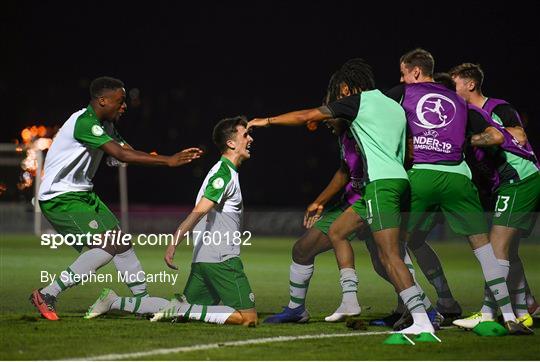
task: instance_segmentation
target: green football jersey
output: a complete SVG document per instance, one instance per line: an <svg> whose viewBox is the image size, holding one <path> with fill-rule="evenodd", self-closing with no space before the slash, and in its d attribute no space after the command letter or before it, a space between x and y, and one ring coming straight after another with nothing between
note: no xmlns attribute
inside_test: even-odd
<svg viewBox="0 0 540 362"><path fill-rule="evenodd" d="M115 138L120 143L124 142L111 122L100 122L90 104L88 107L73 113L60 129L56 135L50 148L47 153L44 166L44 175L39 192L39 200L44 201L67 192L89 191L93 189L92 180L104 153L99 147Z"/></svg>
<svg viewBox="0 0 540 362"><path fill-rule="evenodd" d="M381 179L408 179L407 174L403 166L404 162L406 142L406 128L407 124L404 110L398 103L383 94L378 90L370 90L348 97L343 98L328 105L335 118L341 118L349 121L351 131L360 149L364 165L364 175L363 184L365 185L373 181Z"/></svg>

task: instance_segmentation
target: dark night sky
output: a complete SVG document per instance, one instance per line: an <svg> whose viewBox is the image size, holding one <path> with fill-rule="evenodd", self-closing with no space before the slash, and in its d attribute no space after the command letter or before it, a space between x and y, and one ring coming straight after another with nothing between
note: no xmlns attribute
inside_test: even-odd
<svg viewBox="0 0 540 362"><path fill-rule="evenodd" d="M251 117L273 115L320 104L330 74L349 58L363 57L374 66L378 88L387 89L399 81L398 59L404 52L419 46L431 51L436 60L436 72L466 61L480 62L486 74L484 91L487 95L507 99L530 120L527 131L537 150L540 143L537 102L539 98L536 53L540 52L537 10L512 2L513 8L476 3L447 9L401 1L398 9L389 3L374 7L361 1L316 3L312 2L271 2L242 4L227 2L153 2L142 5L94 3L66 6L22 3L5 7L0 15L2 36L2 66L0 71L1 125L0 142L7 142L17 137L23 127L33 124L59 125L88 102L87 86L90 80L103 74L121 78L129 91L136 88L140 91L141 106L131 105L118 127L123 135L135 148L167 154L189 146L204 146L208 151L206 158L195 165L177 169L151 169L133 166L129 168L130 202L135 203L160 204L189 204L193 202L202 179L218 156L210 140L212 125L221 118L241 114ZM241 178L245 203L254 206L303 206L310 202L326 184L338 166L337 142L324 127L312 134L303 128L275 128L256 132L252 159L242 167ZM115 203L118 198L116 172L103 164L95 179L96 190L106 202Z"/></svg>

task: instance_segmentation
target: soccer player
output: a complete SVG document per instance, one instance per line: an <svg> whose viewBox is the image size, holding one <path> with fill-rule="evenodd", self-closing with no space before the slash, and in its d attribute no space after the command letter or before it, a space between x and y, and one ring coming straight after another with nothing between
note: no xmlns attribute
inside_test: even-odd
<svg viewBox="0 0 540 362"><path fill-rule="evenodd" d="M105 153L121 162L145 165L177 167L188 163L200 157L202 151L197 148L190 148L169 156L153 155L132 149L119 135L113 124L127 111L125 86L120 80L108 77L101 77L92 81L90 87L91 100L89 105L71 115L58 132L46 156L44 168L44 176L39 191L39 200L41 211L58 233L65 235L102 235L101 242L93 237L87 245L89 250L82 252L85 245L74 245L80 256L48 286L33 291L30 299L42 316L50 320L59 320L55 308L55 303L59 294L112 260L118 271L129 275L131 280L138 280L128 286L134 295L132 306L145 306L155 302L147 293L145 280L136 277L142 273L142 267L131 245L105 238L110 232L119 230L119 223L115 216L93 191L92 179Z"/></svg>
<svg viewBox="0 0 540 362"><path fill-rule="evenodd" d="M333 222L328 233L334 249L340 270L351 269L354 265L354 255L347 237L365 222L369 224L382 263L392 283L413 316L414 324L401 332L415 334L434 331L421 298L421 294L400 254L400 243L399 238L402 204L406 200L409 189L407 174L403 166L405 150L406 118L402 108L375 88L371 67L366 63L362 64L362 83L358 89L349 89L350 95L322 107L302 110L266 118L257 118L250 121L249 127L267 127L273 125L301 126L311 122L319 122L334 118L341 118L347 120L351 131L360 149L364 166L364 173L362 181L362 191L363 197L348 208Z"/></svg>
<svg viewBox="0 0 540 362"><path fill-rule="evenodd" d="M420 248L415 244L415 252L413 253L422 271L431 285L435 288L438 298L436 306L436 310L444 317L444 320L448 319L452 320L460 316L462 312L461 307L454 298L447 281L439 259L434 250L424 241L421 243L416 242L423 247ZM409 323L409 318L402 313L406 312L402 309L399 297L398 298L398 306L391 314L383 318L371 321L369 324L383 326L394 326L395 329L401 329L401 326L405 326ZM440 83L450 89L455 90L455 86L451 76L447 73L435 73L433 77L435 82ZM412 156L410 151L409 160ZM437 221L442 221L439 217ZM410 273L414 273L412 269Z"/></svg>
<svg viewBox="0 0 540 362"><path fill-rule="evenodd" d="M540 173L538 163L518 156L503 149L489 150L487 156L493 159L493 166L496 170L497 176L497 182L494 188L496 196L495 212L493 216L493 223L490 233L490 239L498 261L504 269L511 295L513 307L519 321L529 327L533 324L532 318L528 311L526 291L528 287L522 263L518 253L519 241L521 237L526 237L534 226L536 214L540 209ZM457 93L468 102L486 111L492 118L509 132L528 150L532 153L532 148L529 144L518 113L509 103L503 100L483 96L482 89L484 74L479 64L464 63L453 68L450 72L456 84ZM466 319L455 321L456 325L472 329L479 321L494 320L497 313L493 298L486 289L484 303L481 311Z"/></svg>
<svg viewBox="0 0 540 362"><path fill-rule="evenodd" d="M213 140L222 154L221 158L208 173L199 191L194 209L180 225L175 235L175 242L168 246L164 258L167 265L176 270L174 259L176 248L186 235L193 235L193 257L190 274L183 293L183 297L175 298L162 310L154 315L152 321L174 318L188 320L190 319L219 324L233 324L250 326L257 324L257 313L255 307L255 298L244 270L240 255L240 244L245 241L241 229L243 210L242 194L240 187L238 169L244 161L250 158L250 147L253 140L246 128L248 123L244 116L224 119L217 123L213 131Z"/></svg>
<svg viewBox="0 0 540 362"><path fill-rule="evenodd" d="M436 253L428 243L423 242L410 247L411 251L415 257L419 266L429 282L434 288L438 297L436 308L445 318L454 319L462 315L462 308L454 297L452 293L439 259ZM455 91L455 85L451 77L448 73L440 72L433 75L433 79L436 83L440 83L449 89Z"/></svg>
<svg viewBox="0 0 540 362"><path fill-rule="evenodd" d="M475 134L471 140L473 145L485 147L504 143L504 136L497 128L493 127L477 112L470 110L465 101L443 85L433 82L434 59L430 53L422 49L414 49L401 57L400 62L401 78L402 84L389 91L388 95L401 104L406 113L408 124L413 141L413 168L408 172L411 185L411 208L408 223L408 243L414 251L415 240L424 240L434 220L435 212L442 211L454 232L467 236L474 253L481 265L485 280L492 294L497 296L497 304L503 314L506 327L511 334L531 334L531 330L517 322L511 306L503 268L498 263L487 235L487 225L476 188L471 180L471 172L463 157L464 146L467 133Z"/></svg>
<svg viewBox="0 0 540 362"><path fill-rule="evenodd" d="M341 160L341 164L328 185L315 200L307 208L304 219L304 225L307 229L303 236L294 244L292 251L292 262L290 268L290 298L289 303L282 312L266 318L265 323L303 323L309 321L309 314L305 307L305 301L310 281L314 271L314 262L317 255L332 249L332 244L328 236L329 227L338 216L353 203L360 198L360 181L362 177L362 165L357 145L344 120L332 119L325 122L332 131L338 138ZM362 312L356 296L358 281L356 273L351 273L348 269L341 272L340 283L343 291L341 304L333 314L324 319L329 322L343 321L347 316L355 316ZM324 104L336 100L335 87L343 80L342 69L331 76ZM326 209L327 203L339 192L343 192L340 201ZM355 75L351 73L349 85L353 85L355 81ZM356 233L352 232L348 237L349 241L353 239Z"/></svg>
<svg viewBox="0 0 540 362"><path fill-rule="evenodd" d="M293 262L290 268L290 299L289 304L282 312L265 319L266 323L306 322L309 318L305 308L305 300L309 286L309 282L313 274L315 256L332 248L331 242L327 235L329 228L335 219L348 207L361 197L360 184L363 172L362 160L356 143L347 125L345 120L332 119L324 121L338 137L342 159L341 166L335 174L330 183L307 209L305 215L304 224L308 230L294 245L292 254ZM328 86L325 104L349 95L348 89L359 88L362 83L364 63L361 59L351 59L332 75ZM342 275L339 280L342 287L342 301L336 312L324 319L329 322L336 322L341 321L350 316L358 315L361 310L356 297L358 283L356 274L342 269ZM366 224L362 229L357 231L361 239L365 239L375 269L378 274L390 282L378 256L377 249L371 238L365 236ZM344 188L341 200L325 211L324 208L328 201ZM402 308L395 318L391 323L387 321L385 325L392 327L401 316L405 307L403 303L399 303L398 308ZM414 278L414 268L403 246L404 260ZM349 241L354 238L355 232L348 236ZM431 305L423 292L425 303Z"/></svg>

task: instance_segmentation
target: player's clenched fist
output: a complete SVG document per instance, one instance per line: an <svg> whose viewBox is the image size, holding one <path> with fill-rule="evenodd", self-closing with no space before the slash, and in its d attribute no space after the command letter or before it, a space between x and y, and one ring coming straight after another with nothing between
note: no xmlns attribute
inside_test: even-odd
<svg viewBox="0 0 540 362"><path fill-rule="evenodd" d="M177 153L171 156L168 161L168 167L175 167L183 165L189 163L194 160L200 158L203 152L203 151L198 148L188 148Z"/></svg>

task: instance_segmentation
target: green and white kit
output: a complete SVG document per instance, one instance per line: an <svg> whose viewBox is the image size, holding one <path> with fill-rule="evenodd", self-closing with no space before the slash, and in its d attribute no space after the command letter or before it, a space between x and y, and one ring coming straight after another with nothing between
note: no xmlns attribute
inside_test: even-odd
<svg viewBox="0 0 540 362"><path fill-rule="evenodd" d="M111 122L100 122L90 104L88 107L72 114L60 129L47 153L44 168L44 175L39 191L38 198L42 212L59 234L96 234L115 229L118 225L118 221L114 215L93 191L93 185L92 180L104 154L99 147L110 141L115 140L120 143L124 142ZM80 251L83 247L75 247Z"/></svg>
<svg viewBox="0 0 540 362"><path fill-rule="evenodd" d="M184 290L184 295L190 304L199 304L203 305L216 304L220 301L225 305L232 307L238 310L249 309L255 307L255 298L243 269L243 265L239 257L241 245L245 238L241 233L242 229L243 203L237 168L227 157L222 157L208 173L199 191L196 204L204 197L214 202L215 206L195 227L193 233L193 257L190 275Z"/></svg>

